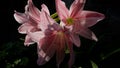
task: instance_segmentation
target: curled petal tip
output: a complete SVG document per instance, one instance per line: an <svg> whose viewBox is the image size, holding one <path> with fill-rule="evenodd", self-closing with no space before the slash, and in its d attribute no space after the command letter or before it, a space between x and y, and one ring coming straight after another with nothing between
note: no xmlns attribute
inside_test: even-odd
<svg viewBox="0 0 120 68"><path fill-rule="evenodd" d="M97 38L93 33L92 38L93 40L97 42L99 40Z"/></svg>
<svg viewBox="0 0 120 68"><path fill-rule="evenodd" d="M99 40L95 37L93 37L91 38L97 42Z"/></svg>
<svg viewBox="0 0 120 68"><path fill-rule="evenodd" d="M18 11L14 10L15 13Z"/></svg>
<svg viewBox="0 0 120 68"><path fill-rule="evenodd" d="M98 22L104 19L105 17L105 15L101 13L99 13L100 16L98 20L96 21Z"/></svg>

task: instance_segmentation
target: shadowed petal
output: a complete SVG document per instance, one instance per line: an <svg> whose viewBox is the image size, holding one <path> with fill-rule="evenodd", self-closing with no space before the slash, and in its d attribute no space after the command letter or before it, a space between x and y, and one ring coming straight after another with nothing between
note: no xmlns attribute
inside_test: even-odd
<svg viewBox="0 0 120 68"><path fill-rule="evenodd" d="M97 41L97 38L93 32L87 28L82 27L81 29L80 27L80 31L76 32L77 33L81 36L85 37L85 38Z"/></svg>
<svg viewBox="0 0 120 68"><path fill-rule="evenodd" d="M80 17L80 12L82 11L86 0L75 0L70 7L70 15L71 13L70 17Z"/></svg>
<svg viewBox="0 0 120 68"><path fill-rule="evenodd" d="M15 11L14 16L15 20L19 23L21 24L27 22L28 20L28 18L26 14L17 12L18 11Z"/></svg>
<svg viewBox="0 0 120 68"><path fill-rule="evenodd" d="M38 60L37 61L38 65L42 65L49 61L51 58L51 56L52 58L54 54L56 49L55 50L56 46L57 45L55 45L53 40L54 38L54 36L51 36L43 39L45 40L41 46L41 47L38 48ZM47 42L47 43L46 44L46 42Z"/></svg>
<svg viewBox="0 0 120 68"><path fill-rule="evenodd" d="M37 49L38 56L37 63L38 65L42 65L49 61L50 59L51 58L47 56L46 58L46 53L41 49Z"/></svg>
<svg viewBox="0 0 120 68"><path fill-rule="evenodd" d="M59 68L59 66L64 59L65 53L66 42L66 38L65 38L64 34L60 34L62 35L58 35L57 39L55 40L56 46L57 44L56 49L56 56L57 64L58 68Z"/></svg>
<svg viewBox="0 0 120 68"><path fill-rule="evenodd" d="M67 45L70 52L70 58L68 64L70 65L67 67L72 68L73 63L74 65L75 55L73 49L73 45L71 44L72 43L68 41L68 45Z"/></svg>
<svg viewBox="0 0 120 68"><path fill-rule="evenodd" d="M60 0L55 0L56 2L56 10L60 19L61 20L65 19L69 16L69 12L64 2Z"/></svg>
<svg viewBox="0 0 120 68"><path fill-rule="evenodd" d="M105 16L102 14L97 12L91 11L82 11L81 14L81 20L82 20L84 21L80 23L86 27L90 27L94 25L99 21L103 20Z"/></svg>
<svg viewBox="0 0 120 68"><path fill-rule="evenodd" d="M57 66L59 68L59 66L64 59L65 55L65 53L64 49L60 49L62 50L58 49L56 53ZM65 45L64 44L64 46L65 46Z"/></svg>
<svg viewBox="0 0 120 68"><path fill-rule="evenodd" d="M72 32L76 34L80 34L79 35L84 37L85 38L97 41L97 39L94 33L86 27L81 25L81 22L78 21L77 20L73 26L73 28Z"/></svg>
<svg viewBox="0 0 120 68"><path fill-rule="evenodd" d="M80 40L79 35L75 34L72 33L71 36L71 41L78 47L80 47Z"/></svg>
<svg viewBox="0 0 120 68"><path fill-rule="evenodd" d="M49 61L51 58L51 56L52 58L55 52L55 46L49 46L47 47L48 49L46 51L42 50L42 48L38 50L38 58L37 63L38 65L42 65Z"/></svg>

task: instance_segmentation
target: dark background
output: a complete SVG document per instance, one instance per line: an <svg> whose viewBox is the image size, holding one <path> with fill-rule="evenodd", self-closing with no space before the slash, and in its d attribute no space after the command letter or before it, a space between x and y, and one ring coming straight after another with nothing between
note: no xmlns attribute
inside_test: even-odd
<svg viewBox="0 0 120 68"><path fill-rule="evenodd" d="M97 57L99 56L96 56L102 52L105 53L105 52L110 51L115 49L120 48L120 12L119 8L120 4L118 1L120 0L87 0L86 4L84 9L87 10L96 11L105 14L105 19L97 23L97 24L90 28L97 36L99 40L96 45L97 46L93 48L91 55L92 57L98 59ZM20 37L23 37L23 35L19 34L17 30L17 29L20 25L15 20L13 16L14 12L14 10L16 10L20 12L24 12L24 7L27 3L27 0L2 0L0 3L0 21L1 19L0 26L0 45L3 46L3 45L12 41L16 41L19 40ZM110 68L114 67L115 68L119 68L120 55L120 51L117 52L106 59L104 61L98 62L95 60L98 64L99 64L100 68L106 68L110 67ZM40 5L43 3L45 3L48 7L51 13L53 13L57 10L55 10L54 0L33 0L34 4L40 9ZM63 0L67 3L67 7L73 1L71 0ZM85 57L84 59L86 59ZM119 67L116 67L117 66Z"/></svg>

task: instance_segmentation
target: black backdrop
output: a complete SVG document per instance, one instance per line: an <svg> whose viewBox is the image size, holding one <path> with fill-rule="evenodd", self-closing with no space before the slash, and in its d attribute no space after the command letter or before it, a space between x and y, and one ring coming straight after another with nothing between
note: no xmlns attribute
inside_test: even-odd
<svg viewBox="0 0 120 68"><path fill-rule="evenodd" d="M119 7L120 5L118 1L120 0L87 0L86 4L84 9L89 10L100 12L104 14L105 14L106 18L102 21L97 24L91 28L99 38L102 34L105 34L101 41L96 45L98 45L95 49L98 53L105 49L102 49L102 46L107 46L105 45L110 46L108 45L113 46L115 46L120 47L120 42L119 44L120 40L120 15L119 11L120 13ZM22 35L18 33L17 29L19 26L19 25L15 20L13 16L14 12L14 10L16 10L20 12L24 12L24 7L26 4L27 0L1 0L0 5L0 42L1 44L8 43L8 42L18 40ZM109 64L113 64L111 65L114 66L119 66L120 62L119 64L120 58L119 60L120 54L120 52L117 52L117 53L110 57L109 59L105 60L105 62L101 62L101 64L104 66L101 68L106 68L110 66L112 66ZM34 2L36 6L40 9L40 4L45 3L49 8L52 14L53 12L54 14L55 10L54 0L35 0L32 2ZM72 1L73 0L71 0L63 0L68 3L68 7L69 5ZM93 55L97 53L93 51ZM101 47L101 51L100 49Z"/></svg>

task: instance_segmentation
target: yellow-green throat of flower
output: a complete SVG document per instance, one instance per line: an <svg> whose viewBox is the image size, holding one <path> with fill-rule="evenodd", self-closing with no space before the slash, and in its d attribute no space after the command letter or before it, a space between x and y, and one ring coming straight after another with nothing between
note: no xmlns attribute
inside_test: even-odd
<svg viewBox="0 0 120 68"><path fill-rule="evenodd" d="M74 24L74 22L72 18L67 18L67 20L66 20L68 25L70 25Z"/></svg>

